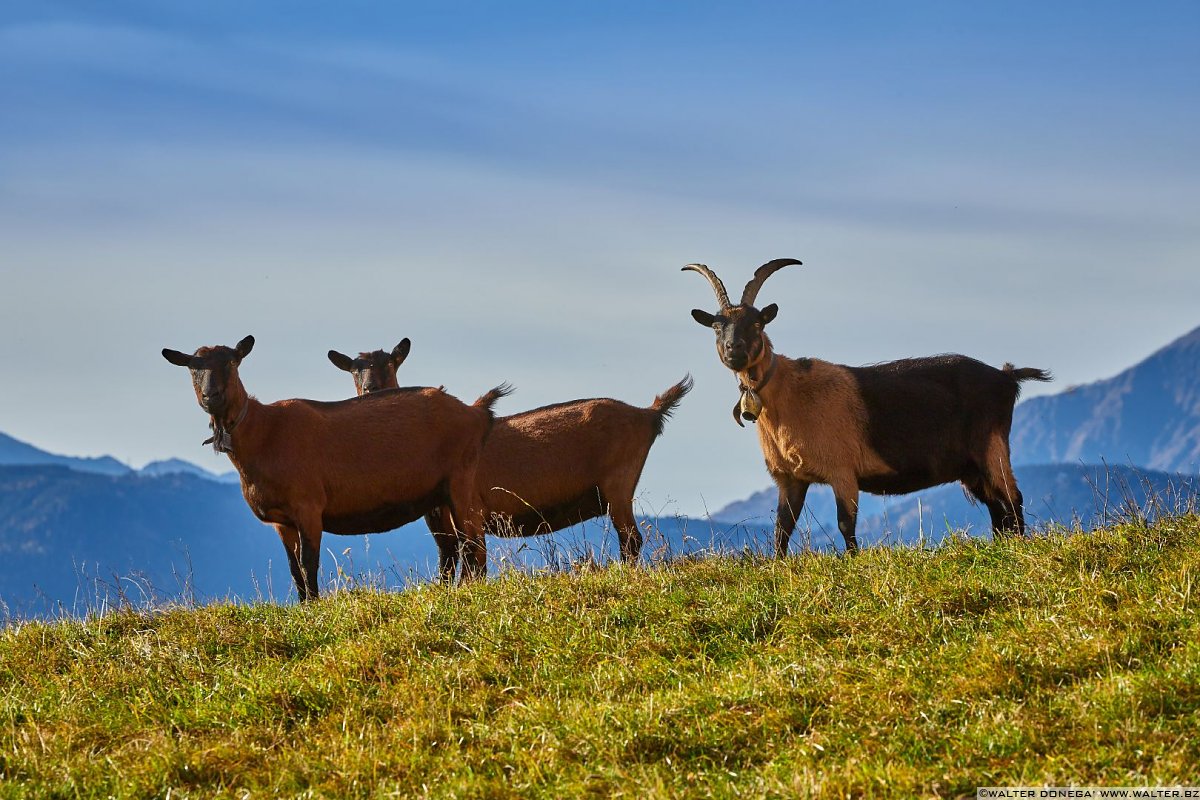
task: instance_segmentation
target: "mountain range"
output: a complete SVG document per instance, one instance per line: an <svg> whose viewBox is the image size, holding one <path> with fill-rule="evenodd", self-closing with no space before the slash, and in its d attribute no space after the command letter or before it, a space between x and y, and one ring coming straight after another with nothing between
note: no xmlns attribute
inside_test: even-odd
<svg viewBox="0 0 1200 800"><path fill-rule="evenodd" d="M215 474L180 459L168 459L135 470L110 457L82 458L52 454L0 433L0 609L13 616L79 613L129 601L167 597L201 602L222 597L285 599L293 592L282 549L272 529L255 520L242 499L236 473ZM1013 458L1031 525L1058 523L1085 527L1142 513L1195 508L1200 460L1200 332L1199 328L1114 377L1023 402L1016 407L1012 437ZM953 530L988 531L987 513L971 503L956 484L891 499L861 495L859 529L863 543L934 542ZM671 517L645 518L647 559L713 550L770 550L776 491L769 487L702 520ZM367 537L325 536L321 569L325 581L364 581L393 586L432 577L437 552L422 522ZM610 525L600 520L550 537L516 540L488 539L492 568L557 569L574 562L612 559L616 547ZM840 548L832 496L826 487L812 487L793 547Z"/></svg>
<svg viewBox="0 0 1200 800"><path fill-rule="evenodd" d="M236 484L240 482L235 470L217 474L185 460L174 458L150 462L140 469L134 469L109 456L95 457L81 457L53 454L0 432L0 466L37 466L48 465L61 466L74 471L112 476L138 474L145 476L162 476L182 473L220 482Z"/></svg>

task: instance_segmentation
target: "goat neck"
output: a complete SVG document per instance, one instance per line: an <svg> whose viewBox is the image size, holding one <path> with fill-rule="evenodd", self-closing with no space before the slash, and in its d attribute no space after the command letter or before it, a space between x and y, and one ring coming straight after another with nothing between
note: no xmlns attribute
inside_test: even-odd
<svg viewBox="0 0 1200 800"><path fill-rule="evenodd" d="M756 423L766 406L762 393L774 376L779 365L779 361L767 336L763 334L760 340L761 344L759 357L744 370L737 372L740 393L739 398L733 409L733 416L738 425L744 427L743 418Z"/></svg>
<svg viewBox="0 0 1200 800"><path fill-rule="evenodd" d="M232 408L227 408L220 416L210 415L210 425L213 435L201 443L205 445L212 444L215 453L233 454L233 433L243 425L251 409L251 405L261 405L247 394L239 382L239 394L241 398L240 408L235 413Z"/></svg>

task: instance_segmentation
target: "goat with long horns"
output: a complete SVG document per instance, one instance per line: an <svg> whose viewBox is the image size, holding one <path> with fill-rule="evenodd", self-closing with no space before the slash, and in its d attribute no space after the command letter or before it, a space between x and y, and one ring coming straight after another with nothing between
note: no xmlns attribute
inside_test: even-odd
<svg viewBox="0 0 1200 800"><path fill-rule="evenodd" d="M732 304L721 280L704 264L690 264L682 268L702 274L712 286L721 307L716 315L695 308L692 318L715 331L718 357L740 380L741 396L733 416L757 422L759 439L768 470L779 490L775 539L776 555L784 556L811 483L829 484L834 490L839 528L849 552L857 551L856 524L859 492L901 494L956 481L988 508L994 532L1024 534L1023 500L1010 465L1009 438L1013 410L1023 380L1050 381L1047 371L1005 364L1001 370L962 355L943 355L853 367L807 358L792 359L776 353L764 329L780 311L774 302L760 309L754 305L765 279L784 267L802 264L797 259L775 259L757 268L737 305Z"/></svg>

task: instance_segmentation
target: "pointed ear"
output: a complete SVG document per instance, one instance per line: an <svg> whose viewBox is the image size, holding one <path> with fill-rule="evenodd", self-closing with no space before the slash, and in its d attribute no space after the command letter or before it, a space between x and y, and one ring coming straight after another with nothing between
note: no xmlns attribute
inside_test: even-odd
<svg viewBox="0 0 1200 800"><path fill-rule="evenodd" d="M163 357L173 365L185 367L190 367L193 356L175 350L164 348L162 352Z"/></svg>
<svg viewBox="0 0 1200 800"><path fill-rule="evenodd" d="M773 303L760 310L760 324L764 326L766 325L776 318L779 309L777 304Z"/></svg>
<svg viewBox="0 0 1200 800"><path fill-rule="evenodd" d="M240 359L244 359L250 353L253 348L255 341L253 336L247 336L236 345L235 349Z"/></svg>
<svg viewBox="0 0 1200 800"><path fill-rule="evenodd" d="M715 316L709 313L699 309L693 309L691 313L692 317L700 324L706 327L712 327L715 321Z"/></svg>
<svg viewBox="0 0 1200 800"><path fill-rule="evenodd" d="M338 368L344 371L353 372L353 361L350 357L335 350L330 350L327 355L330 361Z"/></svg>
<svg viewBox="0 0 1200 800"><path fill-rule="evenodd" d="M406 337L399 342L390 354L395 367L399 367L408 356L411 348L411 341Z"/></svg>

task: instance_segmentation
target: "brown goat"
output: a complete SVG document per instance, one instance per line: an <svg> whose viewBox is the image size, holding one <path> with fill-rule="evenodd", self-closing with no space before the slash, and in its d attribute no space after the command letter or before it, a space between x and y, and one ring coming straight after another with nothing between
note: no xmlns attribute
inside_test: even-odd
<svg viewBox="0 0 1200 800"><path fill-rule="evenodd" d="M550 533L607 513L617 531L621 556L625 562L637 562L643 542L633 512L633 497L651 445L662 432L665 420L693 386L687 375L682 381L661 393L647 409L608 398L568 401L497 419L484 445L477 474L477 487L483 499L488 531L501 536L530 536ZM456 542L440 512L432 512L425 517L438 545L441 573L453 574L457 558ZM386 352L361 353L356 369L368 371ZM360 396L366 393L367 378L355 373L355 382Z"/></svg>
<svg viewBox="0 0 1200 800"><path fill-rule="evenodd" d="M407 357L412 346L409 338L403 338L390 353L379 350L371 352L361 352L357 358L352 358L332 349L327 354L330 361L341 370L351 373L359 396L371 392L389 388L398 388L397 369Z"/></svg>
<svg viewBox="0 0 1200 800"><path fill-rule="evenodd" d="M777 354L763 328L777 316L778 306L772 303L760 310L753 305L764 280L781 268L802 263L794 259L777 259L761 266L746 286L739 304L732 304L720 279L704 264L684 266L707 277L721 306L716 315L695 309L693 319L716 332L718 357L738 375L743 395L733 415L758 421L758 433L767 468L780 490L774 540L777 555L784 555L811 483L824 483L834 488L839 529L850 553L858 549L855 534L859 490L880 494L902 494L957 480L989 510L993 531L1024 534L1023 501L1010 465L1009 438L1013 409L1023 380L1051 380L1048 372L1038 369L995 368L962 355L944 355L853 368L810 358L793 359Z"/></svg>
<svg viewBox="0 0 1200 800"><path fill-rule="evenodd" d="M436 507L445 508L452 527L465 539L463 580L483 574L485 549L480 500L474 478L483 442L492 424L492 404L509 390L499 386L469 406L435 388L400 389L334 403L295 399L263 404L245 392L237 367L253 348L254 337L246 337L234 347L201 347L192 355L166 348L161 353L170 363L190 369L198 404L211 416L214 449L227 453L240 476L244 497L255 516L276 528L284 547L301 602L317 598L321 533L360 534L387 531L414 520Z"/></svg>

